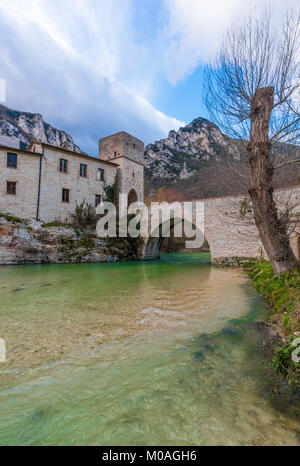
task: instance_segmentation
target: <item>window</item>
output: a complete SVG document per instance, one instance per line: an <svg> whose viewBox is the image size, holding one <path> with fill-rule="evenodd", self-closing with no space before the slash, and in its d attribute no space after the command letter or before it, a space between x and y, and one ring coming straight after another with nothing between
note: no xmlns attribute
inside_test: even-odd
<svg viewBox="0 0 300 466"><path fill-rule="evenodd" d="M70 203L69 202L69 194L70 190L68 189L62 189L62 202Z"/></svg>
<svg viewBox="0 0 300 466"><path fill-rule="evenodd" d="M17 154L9 153L7 153L7 167L12 168L17 168Z"/></svg>
<svg viewBox="0 0 300 466"><path fill-rule="evenodd" d="M104 173L105 173L104 169L98 168L98 174L97 179L100 181L104 181Z"/></svg>
<svg viewBox="0 0 300 466"><path fill-rule="evenodd" d="M115 150L114 155L115 159L117 156L117 152Z"/></svg>
<svg viewBox="0 0 300 466"><path fill-rule="evenodd" d="M95 207L97 207L101 202L101 195L97 194L95 196Z"/></svg>
<svg viewBox="0 0 300 466"><path fill-rule="evenodd" d="M7 194L14 195L16 195L16 182L7 182Z"/></svg>
<svg viewBox="0 0 300 466"><path fill-rule="evenodd" d="M87 165L83 164L80 164L80 176L83 177L87 177Z"/></svg>
<svg viewBox="0 0 300 466"><path fill-rule="evenodd" d="M67 173L68 171L68 161L64 159L60 159L59 171L63 173Z"/></svg>

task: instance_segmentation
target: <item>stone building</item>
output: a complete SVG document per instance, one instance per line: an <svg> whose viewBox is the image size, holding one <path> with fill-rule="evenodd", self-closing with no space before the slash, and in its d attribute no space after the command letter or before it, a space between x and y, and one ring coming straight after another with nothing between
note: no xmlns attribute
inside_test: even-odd
<svg viewBox="0 0 300 466"><path fill-rule="evenodd" d="M75 210L76 205L84 201L95 206L101 202L105 185L114 185L116 180L119 193L126 194L130 203L137 200L143 201L144 151L144 146L142 142L125 132L120 132L99 141L99 158L38 142L32 142L27 151L4 146L0 146L0 213L8 214L25 219L38 219L44 222L63 221L69 221Z"/></svg>
<svg viewBox="0 0 300 466"><path fill-rule="evenodd" d="M125 132L121 132L105 138L104 138L99 141L99 157L103 160L109 161L115 163L119 166L118 186L119 192L128 196L128 203L139 201L139 202L143 202L144 196L144 143Z"/></svg>

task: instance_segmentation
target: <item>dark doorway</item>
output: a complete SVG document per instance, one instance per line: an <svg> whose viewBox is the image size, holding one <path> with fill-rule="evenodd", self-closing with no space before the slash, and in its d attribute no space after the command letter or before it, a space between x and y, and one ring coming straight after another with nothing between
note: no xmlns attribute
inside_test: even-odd
<svg viewBox="0 0 300 466"><path fill-rule="evenodd" d="M128 194L128 206L129 206L133 203L138 201L138 196L135 190L133 188Z"/></svg>

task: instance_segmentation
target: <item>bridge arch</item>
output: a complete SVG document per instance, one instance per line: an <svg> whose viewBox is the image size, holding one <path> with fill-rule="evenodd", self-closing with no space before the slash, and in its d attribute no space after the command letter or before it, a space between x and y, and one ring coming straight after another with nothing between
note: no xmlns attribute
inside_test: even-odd
<svg viewBox="0 0 300 466"><path fill-rule="evenodd" d="M148 237L144 247L144 255L143 253L145 259L158 259L160 256L160 252L162 244L164 240L167 236L170 231L177 225L181 222L183 224L183 218L171 218L171 219L160 224L157 228L153 230L150 236ZM185 220L189 226L195 230L195 236L201 237L203 242L207 241L209 245L209 242L203 232L192 223ZM189 241L193 241L194 237L186 239ZM181 226L184 234L184 225Z"/></svg>

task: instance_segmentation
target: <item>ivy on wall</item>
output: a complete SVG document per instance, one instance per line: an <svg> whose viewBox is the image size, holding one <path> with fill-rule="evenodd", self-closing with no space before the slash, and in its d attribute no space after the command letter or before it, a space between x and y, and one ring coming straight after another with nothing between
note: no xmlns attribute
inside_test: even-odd
<svg viewBox="0 0 300 466"><path fill-rule="evenodd" d="M116 175L113 185L109 185L105 184L104 186L104 190L103 201L106 202L110 202L116 205L117 201L117 184L118 186L117 177Z"/></svg>

